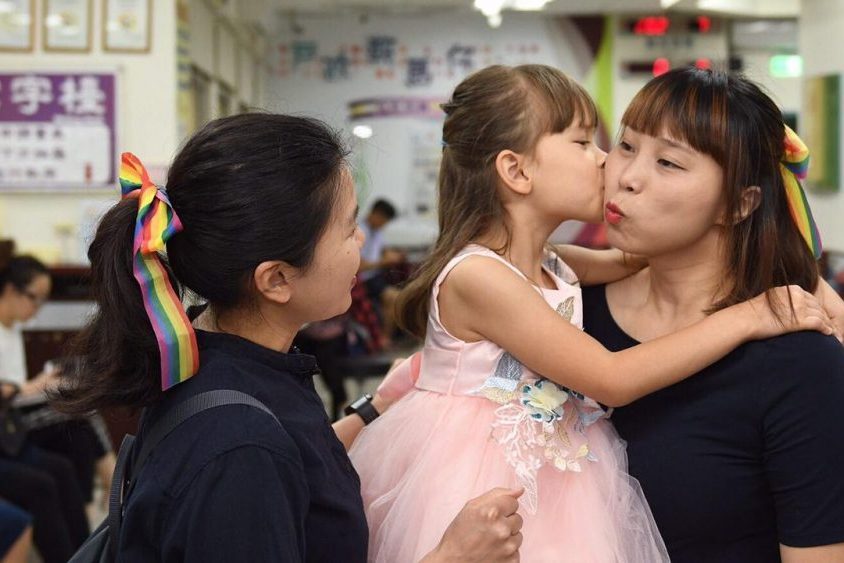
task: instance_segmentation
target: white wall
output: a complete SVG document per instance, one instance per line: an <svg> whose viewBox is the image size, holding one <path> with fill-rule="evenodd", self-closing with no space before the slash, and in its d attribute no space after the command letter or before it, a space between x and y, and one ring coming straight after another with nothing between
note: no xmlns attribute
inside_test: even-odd
<svg viewBox="0 0 844 563"><path fill-rule="evenodd" d="M392 17L372 15L363 20L353 17L296 18L303 31L299 34L293 33L286 19L280 19L272 47L295 40L316 41L319 48L318 57L333 55L341 48L356 44L365 47L367 37L374 35L388 35L396 37L400 45L405 45L409 56L421 55L426 47L437 57L455 43L466 45L490 45L491 55L475 57L479 68L496 62L515 64L527 62L552 64L580 80L577 64L565 42L558 48L559 32L553 19L526 13L508 13L499 29L490 29L483 17L476 13L434 13ZM464 77L465 73L457 73L454 77L436 76L429 86L409 88L404 85L402 68L396 64L397 79L391 80L377 80L372 70L353 71L349 79L326 83L315 73L308 78L300 73L276 78L267 85L267 105L276 111L303 112L319 116L338 127L346 126L346 103L350 100L375 96L431 96L447 98L456 84ZM507 45L535 43L538 49L536 53L508 54Z"/></svg>
<svg viewBox="0 0 844 563"><path fill-rule="evenodd" d="M803 0L799 31L799 49L804 61L804 77L808 78L828 74L844 74L844 35L841 31L844 27L844 3L839 0ZM819 228L826 249L844 251L844 193L844 181L839 178L839 192L831 194L806 193ZM839 162L844 156L844 142L842 142ZM844 116L844 99L839 114ZM839 131L844 132L844 128L839 123Z"/></svg>
<svg viewBox="0 0 844 563"><path fill-rule="evenodd" d="M741 57L744 64L743 73L749 78L763 86L766 92L780 107L785 112L791 112L800 113L802 101L802 77L775 77L770 75L769 68L771 56L777 53L767 50L741 50L735 53Z"/></svg>
<svg viewBox="0 0 844 563"><path fill-rule="evenodd" d="M173 0L153 0L152 47L149 54L103 53L100 33L103 1L94 1L92 51L86 54L60 54L42 51L43 2L33 2L36 10L35 49L30 53L4 53L0 62L0 71L78 71L101 70L117 72L117 149L132 151L151 167L160 167L169 161L177 145L175 101L175 12ZM81 246L76 240L84 223L90 223L92 208L102 208L117 197L117 188L112 192L103 191L64 193L0 193L0 236L15 238L21 250L36 253L49 262L78 262L81 258Z"/></svg>
<svg viewBox="0 0 844 563"><path fill-rule="evenodd" d="M253 0L229 0L222 11L213 7L211 0L181 0L186 3L189 21L189 63L211 79L208 106L211 110L209 118L223 117L217 101L221 86L232 94L230 113L237 113L240 107L263 107L262 90L256 87L266 72L266 39L263 34L232 19L243 9L248 10Z"/></svg>
<svg viewBox="0 0 844 563"><path fill-rule="evenodd" d="M152 47L150 52L141 54L109 53L103 51L100 36L104 0L92 0L93 14L92 51L85 54L60 54L42 51L43 2L36 0L35 50L30 53L4 53L0 59L0 71L63 71L104 70L117 72L116 106L117 110L117 152L130 151L138 155L150 171L154 181L164 182L167 167L183 139L180 130L189 133L196 124L182 115L192 107L192 97L176 99L179 92L177 69L177 0L153 0ZM86 241L98 218L118 197L117 185L113 190L101 190L30 193L0 192L0 237L15 238L21 251L35 253L49 263L85 263ZM226 15L215 11L207 0L179 0L184 6L188 19L187 62L199 68L212 78L211 99L212 117L218 117L217 86L222 81L233 91L232 112L236 112L240 106L260 107L262 91L255 86L262 81L264 59L260 55L266 47L266 39L255 32L230 21Z"/></svg>
<svg viewBox="0 0 844 563"><path fill-rule="evenodd" d="M369 140L353 139L354 156L362 209L377 197L386 197L408 215L391 223L385 235L391 242L399 244L422 244L436 235L434 214L418 212L418 190L434 191L440 149L442 118L385 117L351 121L347 120L347 102L354 100L400 96L447 100L456 84L468 73L459 71L450 76L440 66L432 66L433 80L427 86L409 87L405 85L403 65L395 65L395 79L376 79L374 68L351 68L349 79L327 82L315 71L308 77L303 70L283 77L277 75L271 78L265 89L267 107L273 111L306 114L319 117L349 134L353 125L366 124L374 130ZM286 19L281 21L270 50L277 51L277 44L288 45L295 40L317 41L320 57L336 55L341 47L366 46L368 36L392 35L405 47L407 56L420 56L429 48L433 60L444 56L454 43L490 48L488 53L478 53L475 69L496 63L517 64L532 62L557 66L578 80L584 79L573 48L555 19L532 14L506 14L502 26L496 30L490 29L480 13L452 14L433 13L402 17L371 16L360 22L357 17L333 18L298 18L297 23L304 30L296 35ZM518 45L536 46L535 52L519 53ZM426 168L418 164L420 158L434 166Z"/></svg>

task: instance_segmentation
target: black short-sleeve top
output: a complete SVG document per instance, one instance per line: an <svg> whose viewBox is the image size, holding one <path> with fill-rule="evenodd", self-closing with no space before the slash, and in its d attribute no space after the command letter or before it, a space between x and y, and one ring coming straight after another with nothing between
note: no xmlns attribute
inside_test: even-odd
<svg viewBox="0 0 844 563"><path fill-rule="evenodd" d="M195 394L214 389L234 389L251 395L263 402L281 422L281 428L269 415L255 408L240 405L220 407L198 414L181 425L158 445L139 474L128 498L119 543L120 562L210 562L257 561L312 562L366 562L368 535L361 498L359 479L330 425L312 379L318 368L312 355L279 353L235 336L197 331L201 366L196 375L166 392L164 401L144 413L135 451L139 450L149 426L166 408Z"/></svg>
<svg viewBox="0 0 844 563"><path fill-rule="evenodd" d="M801 332L745 344L721 360L688 379L615 410L611 419L623 439L627 440L630 473L639 480L673 562L767 562L779 560L779 543L797 548L844 542L844 349L836 339L814 332ZM610 350L618 351L638 344L616 324L609 310L604 286L584 288L585 330Z"/></svg>

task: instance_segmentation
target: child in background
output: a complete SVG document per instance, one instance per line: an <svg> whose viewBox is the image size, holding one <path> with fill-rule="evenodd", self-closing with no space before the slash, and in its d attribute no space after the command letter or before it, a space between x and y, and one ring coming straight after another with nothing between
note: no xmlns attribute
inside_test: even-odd
<svg viewBox="0 0 844 563"><path fill-rule="evenodd" d="M813 296L796 287L775 289L774 302L793 300L795 315L783 315L784 325L763 296L723 310L684 330L623 352L611 353L581 331L583 315L579 281L574 272L545 246L550 233L564 220L600 221L603 213L603 166L606 154L592 142L597 118L595 106L584 89L557 70L539 64L514 67L489 67L463 80L444 107L443 154L439 182L440 235L431 254L399 298L399 321L404 328L426 340L415 388L360 434L349 453L360 476L370 535L369 560L380 562L412 561L435 545L443 528L467 499L493 486L525 487L521 515L525 540L520 549L521 561L666 561L668 556L637 482L628 475L623 441L616 435L601 404L616 407L688 377L747 340L808 328L833 333L831 322Z"/></svg>

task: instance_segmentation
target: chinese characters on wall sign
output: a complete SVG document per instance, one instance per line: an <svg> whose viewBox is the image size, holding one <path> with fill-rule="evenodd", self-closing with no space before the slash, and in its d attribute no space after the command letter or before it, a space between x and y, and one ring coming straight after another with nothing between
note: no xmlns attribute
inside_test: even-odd
<svg viewBox="0 0 844 563"><path fill-rule="evenodd" d="M491 64L520 64L536 56L540 51L540 46L535 43L510 44L497 48L490 45L473 45L456 42L443 49L434 50L430 46L417 49L413 53L396 37L388 35L372 35L361 44L344 45L326 54L317 41L300 39L279 43L277 48L278 60L276 75L282 78L294 76L311 79L321 79L327 82L337 82L349 79L362 72L369 72L377 80L400 80L408 87L428 86L435 78L460 78L478 69Z"/></svg>
<svg viewBox="0 0 844 563"><path fill-rule="evenodd" d="M54 73L0 73L0 189L111 188L115 178L115 74L99 73L59 74Z"/></svg>

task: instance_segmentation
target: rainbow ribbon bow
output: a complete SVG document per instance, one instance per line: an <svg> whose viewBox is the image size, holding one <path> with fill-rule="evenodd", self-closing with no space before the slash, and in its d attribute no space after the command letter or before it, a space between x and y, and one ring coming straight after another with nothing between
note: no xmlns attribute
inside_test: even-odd
<svg viewBox="0 0 844 563"><path fill-rule="evenodd" d="M806 178L810 159L809 149L794 131L785 125L784 155L781 164L781 169L790 211L793 219L797 227L816 259L820 258L822 250L822 244L819 232L800 181Z"/></svg>
<svg viewBox="0 0 844 563"><path fill-rule="evenodd" d="M123 198L138 197L139 201L134 235L133 254L133 273L141 289L144 306L156 336L160 355L161 380L162 390L166 390L188 379L198 370L199 356L195 333L161 263L158 253L164 251L167 241L183 228L165 192L152 183L145 168L136 156L128 152L122 154L119 179Z"/></svg>

